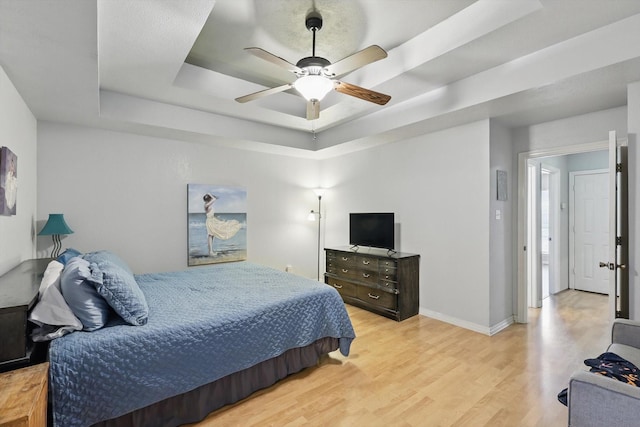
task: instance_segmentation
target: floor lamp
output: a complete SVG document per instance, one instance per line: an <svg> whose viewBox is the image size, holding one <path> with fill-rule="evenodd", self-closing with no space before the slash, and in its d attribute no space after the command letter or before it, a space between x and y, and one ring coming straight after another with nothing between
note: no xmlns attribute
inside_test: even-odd
<svg viewBox="0 0 640 427"><path fill-rule="evenodd" d="M308 219L315 222L317 215L318 223L318 229L317 242L318 246L317 251L317 280L320 281L320 265L321 243L321 199L325 192L325 189L319 188L313 190L318 198L318 211L311 210Z"/></svg>

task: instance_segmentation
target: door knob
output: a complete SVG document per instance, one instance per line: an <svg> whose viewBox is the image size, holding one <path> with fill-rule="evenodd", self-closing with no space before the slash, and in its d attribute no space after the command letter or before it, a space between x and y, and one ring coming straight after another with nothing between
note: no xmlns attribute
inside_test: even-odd
<svg viewBox="0 0 640 427"><path fill-rule="evenodd" d="M610 270L614 270L615 268L615 267L614 263L599 262L599 267L602 268L607 268Z"/></svg>
<svg viewBox="0 0 640 427"><path fill-rule="evenodd" d="M602 268L608 268L609 270L622 269L626 269L626 265L624 264L617 264L611 263L599 262L599 267Z"/></svg>

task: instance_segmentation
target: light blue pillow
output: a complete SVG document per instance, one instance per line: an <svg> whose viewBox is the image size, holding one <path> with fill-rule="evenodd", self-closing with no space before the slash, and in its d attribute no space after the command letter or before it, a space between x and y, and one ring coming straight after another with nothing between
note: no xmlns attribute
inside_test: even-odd
<svg viewBox="0 0 640 427"><path fill-rule="evenodd" d="M82 322L84 331L93 331L102 328L107 322L110 312L110 308L106 300L98 293L93 285L86 280L92 275L87 261L79 257L70 258L61 274L60 283L62 295L74 314Z"/></svg>
<svg viewBox="0 0 640 427"><path fill-rule="evenodd" d="M100 251L92 252L84 254L82 257L90 263L95 263L99 265L103 261L109 261L114 264L115 264L124 270L131 275L133 275L132 271L129 267L122 259L112 252L105 250Z"/></svg>
<svg viewBox="0 0 640 427"><path fill-rule="evenodd" d="M123 320L132 325L141 326L147 323L149 310L145 297L131 273L109 259L104 259L98 262L90 264L91 276L88 280L92 283L96 290L120 316Z"/></svg>
<svg viewBox="0 0 640 427"><path fill-rule="evenodd" d="M74 257L80 256L83 254L82 253L72 248L68 248L61 254L57 257L57 261L63 264L64 265L66 265L69 260Z"/></svg>

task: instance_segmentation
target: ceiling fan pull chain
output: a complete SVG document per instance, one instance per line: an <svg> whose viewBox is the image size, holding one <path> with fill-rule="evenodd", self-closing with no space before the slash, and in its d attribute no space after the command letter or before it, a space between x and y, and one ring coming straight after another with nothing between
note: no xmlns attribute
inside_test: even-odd
<svg viewBox="0 0 640 427"><path fill-rule="evenodd" d="M316 32L317 28L315 27L313 27L312 30L313 37L312 42L312 57L316 57L315 52L316 36Z"/></svg>

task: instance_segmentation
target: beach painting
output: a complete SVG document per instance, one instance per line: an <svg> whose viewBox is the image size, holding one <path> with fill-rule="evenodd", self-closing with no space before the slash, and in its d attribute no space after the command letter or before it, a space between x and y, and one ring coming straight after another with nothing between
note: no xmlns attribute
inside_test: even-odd
<svg viewBox="0 0 640 427"><path fill-rule="evenodd" d="M247 196L246 189L241 187L199 184L188 184L188 265L191 266L227 262L247 260Z"/></svg>
<svg viewBox="0 0 640 427"><path fill-rule="evenodd" d="M16 215L17 195L18 184L17 181L17 156L7 147L0 147L0 214L5 216Z"/></svg>

